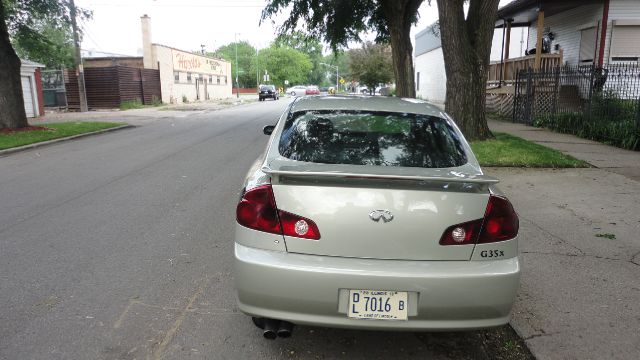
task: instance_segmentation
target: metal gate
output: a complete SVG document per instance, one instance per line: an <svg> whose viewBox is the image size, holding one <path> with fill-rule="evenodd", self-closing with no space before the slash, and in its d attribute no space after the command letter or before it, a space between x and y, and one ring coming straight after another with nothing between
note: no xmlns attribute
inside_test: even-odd
<svg viewBox="0 0 640 360"><path fill-rule="evenodd" d="M45 70L41 72L41 76L43 89L44 103L45 107L50 107L67 108L67 100L64 79L64 70Z"/></svg>

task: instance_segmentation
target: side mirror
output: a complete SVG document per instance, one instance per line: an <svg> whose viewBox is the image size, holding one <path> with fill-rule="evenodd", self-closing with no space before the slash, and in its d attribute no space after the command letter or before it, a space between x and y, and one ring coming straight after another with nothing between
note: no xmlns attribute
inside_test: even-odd
<svg viewBox="0 0 640 360"><path fill-rule="evenodd" d="M263 133L266 135L270 135L272 134L275 127L274 125L268 125L263 127Z"/></svg>

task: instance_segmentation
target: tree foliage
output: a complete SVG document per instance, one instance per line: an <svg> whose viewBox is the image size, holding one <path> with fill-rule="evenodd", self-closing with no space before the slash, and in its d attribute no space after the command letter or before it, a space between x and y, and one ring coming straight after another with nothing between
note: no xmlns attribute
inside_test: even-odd
<svg viewBox="0 0 640 360"><path fill-rule="evenodd" d="M41 62L49 67L74 66L73 52L73 34L71 28L70 8L67 0L2 0L5 6L5 22L14 48L18 55L33 61ZM77 7L77 14L80 19L89 19L92 15L91 11Z"/></svg>
<svg viewBox="0 0 640 360"><path fill-rule="evenodd" d="M353 49L348 52L348 65L350 70L350 74L353 79L367 86L369 90L374 90L379 83L389 83L393 77L393 72L390 48L384 45L367 42L359 49Z"/></svg>
<svg viewBox="0 0 640 360"><path fill-rule="evenodd" d="M65 0L0 0L0 115L0 128L18 128L28 126L24 109L20 75L20 61L11 43L10 38L19 38L24 42L28 40L34 43L42 39L39 26L45 21L57 29L68 27L71 21L69 3ZM91 13L83 9L78 9L77 14L82 18L90 17Z"/></svg>
<svg viewBox="0 0 640 360"><path fill-rule="evenodd" d="M313 37L327 41L334 51L346 47L349 41L356 41L361 42L360 34L370 31L376 33L376 42L387 42L391 43L395 78L398 94L402 96L415 97L415 92L410 29L411 25L416 23L418 9L423 0L269 0L262 14L262 21L278 14L283 10L290 11L289 16L278 28L279 34L290 34L301 29L305 33Z"/></svg>
<svg viewBox="0 0 640 360"><path fill-rule="evenodd" d="M74 50L72 29L68 26L56 26L47 20L34 24L34 28L40 36L31 36L32 32L18 32L13 36L12 41L14 47L19 57L42 63L48 68L69 68L74 66Z"/></svg>
<svg viewBox="0 0 640 360"><path fill-rule="evenodd" d="M299 84L307 84L308 79L308 75L311 70L313 65L308 55L294 49L286 47L279 47L273 44L271 47L260 50L256 61L261 74L264 73L265 68L271 77L269 83L276 85L278 87L285 87L284 81L289 80L289 86Z"/></svg>
<svg viewBox="0 0 640 360"><path fill-rule="evenodd" d="M237 49L238 75L239 87L246 88L256 87L256 71L253 65L253 60L256 55L256 48L246 41L239 41L230 43L219 48L213 53L208 53L209 56L215 56L220 57L232 63L232 77L235 85L236 69L236 43L237 45Z"/></svg>
<svg viewBox="0 0 640 360"><path fill-rule="evenodd" d="M291 34L280 34L274 42L274 45L280 47L288 47L300 51L308 56L312 64L312 68L308 75L307 84L311 84L320 85L326 78L326 68L321 63L323 60L322 51L323 47L320 41L316 38L309 36L304 33L299 31L296 31Z"/></svg>

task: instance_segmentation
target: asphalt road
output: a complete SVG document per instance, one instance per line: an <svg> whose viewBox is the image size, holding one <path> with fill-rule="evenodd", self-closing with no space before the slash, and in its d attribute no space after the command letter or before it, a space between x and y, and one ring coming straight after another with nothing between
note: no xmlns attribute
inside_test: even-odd
<svg viewBox="0 0 640 360"><path fill-rule="evenodd" d="M288 102L284 99L276 102L254 103L224 110L197 112L179 118L169 117L152 119L135 128L0 157L0 359L109 359L378 358L495 358L495 353L514 345L510 328L489 332L432 334L367 332L298 327L291 339L265 340L247 317L236 310L232 268L234 213L239 190L246 171L263 150L268 138L261 133L262 125L273 124Z"/></svg>

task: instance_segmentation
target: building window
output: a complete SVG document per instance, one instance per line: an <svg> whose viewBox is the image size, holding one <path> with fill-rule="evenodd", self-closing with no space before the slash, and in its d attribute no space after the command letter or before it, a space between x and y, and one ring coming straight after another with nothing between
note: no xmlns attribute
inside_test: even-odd
<svg viewBox="0 0 640 360"><path fill-rule="evenodd" d="M221 81L220 82L220 77L217 76L216 79L217 77L217 84L220 85Z"/></svg>
<svg viewBox="0 0 640 360"><path fill-rule="evenodd" d="M209 75L209 84L212 84L213 82L213 76L211 75Z"/></svg>
<svg viewBox="0 0 640 360"><path fill-rule="evenodd" d="M175 83L179 83L180 81L180 73L178 71L174 71L174 79Z"/></svg>
<svg viewBox="0 0 640 360"><path fill-rule="evenodd" d="M640 58L640 42L637 40L640 36L640 26L638 25L621 26L616 24L617 25L613 28L610 52L612 61L625 62L637 62Z"/></svg>
<svg viewBox="0 0 640 360"><path fill-rule="evenodd" d="M420 72L417 72L416 75L416 91L419 91L420 90L419 86L420 84Z"/></svg>
<svg viewBox="0 0 640 360"><path fill-rule="evenodd" d="M579 60L580 63L593 63L595 56L597 36L596 31L596 27L591 27L581 31L580 47Z"/></svg>
<svg viewBox="0 0 640 360"><path fill-rule="evenodd" d="M226 76L224 77L225 81L225 85L228 84L228 80Z"/></svg>
<svg viewBox="0 0 640 360"><path fill-rule="evenodd" d="M190 83L192 82L192 74L188 72L187 75L187 82Z"/></svg>

